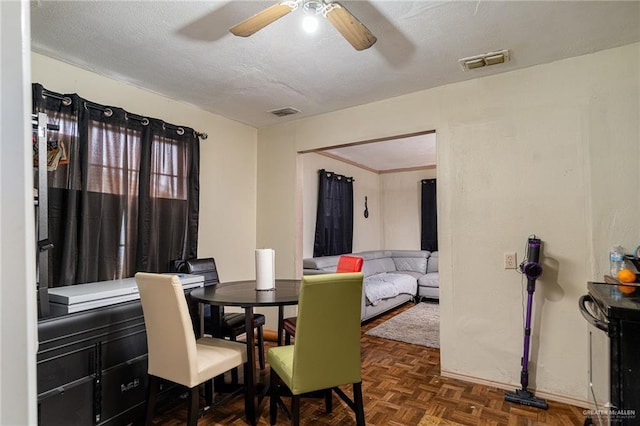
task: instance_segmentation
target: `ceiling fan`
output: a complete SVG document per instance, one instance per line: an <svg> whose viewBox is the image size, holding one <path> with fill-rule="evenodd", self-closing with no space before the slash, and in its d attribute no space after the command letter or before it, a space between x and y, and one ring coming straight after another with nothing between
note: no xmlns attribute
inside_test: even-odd
<svg viewBox="0 0 640 426"><path fill-rule="evenodd" d="M355 17L343 6L339 3L333 2L328 3L323 0L283 0L256 14L231 28L230 32L237 36L247 37L251 35L282 17L295 10L301 5L304 11L309 14L321 15L327 19L356 50L360 51L371 47L377 40L370 30Z"/></svg>

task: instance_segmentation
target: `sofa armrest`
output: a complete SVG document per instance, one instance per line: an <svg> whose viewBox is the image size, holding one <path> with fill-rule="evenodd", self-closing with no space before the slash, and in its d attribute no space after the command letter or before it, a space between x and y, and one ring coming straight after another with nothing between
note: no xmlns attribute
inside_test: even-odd
<svg viewBox="0 0 640 426"><path fill-rule="evenodd" d="M437 250L436 252L432 252L430 257L428 258L427 269L427 273L429 273L438 272L439 268L439 258Z"/></svg>

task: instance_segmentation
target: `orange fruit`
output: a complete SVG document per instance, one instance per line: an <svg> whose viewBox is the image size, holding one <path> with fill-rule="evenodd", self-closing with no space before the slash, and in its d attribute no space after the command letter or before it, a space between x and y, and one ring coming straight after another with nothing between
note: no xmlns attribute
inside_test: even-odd
<svg viewBox="0 0 640 426"><path fill-rule="evenodd" d="M617 279L621 282L627 283L631 283L636 281L636 274L630 270L628 269L621 269L617 274Z"/></svg>
<svg viewBox="0 0 640 426"><path fill-rule="evenodd" d="M633 286L619 285L617 286L619 291L624 294L631 294L635 292L636 288L636 287Z"/></svg>

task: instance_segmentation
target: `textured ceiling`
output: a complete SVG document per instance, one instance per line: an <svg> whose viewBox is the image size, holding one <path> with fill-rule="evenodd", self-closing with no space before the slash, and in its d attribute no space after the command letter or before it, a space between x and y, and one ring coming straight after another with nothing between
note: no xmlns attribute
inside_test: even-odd
<svg viewBox="0 0 640 426"><path fill-rule="evenodd" d="M357 52L325 20L313 36L303 33L300 26L302 12L298 9L248 38L235 37L228 32L228 28L270 5L273 1L69 1L32 1L31 13L32 47L34 51L129 83L249 125L258 127L341 109L450 83L517 69L640 41L640 10L638 1L505 1L342 1L344 5L378 37L377 43L368 50ZM511 61L505 64L463 72L457 59L500 49L511 49ZM294 107L302 113L279 119L268 112L281 107Z"/></svg>
<svg viewBox="0 0 640 426"><path fill-rule="evenodd" d="M418 135L382 141L351 145L338 148L334 148L320 151L334 158L369 169L375 172L385 172L416 168L432 167L436 166L436 134L431 132L426 134Z"/></svg>

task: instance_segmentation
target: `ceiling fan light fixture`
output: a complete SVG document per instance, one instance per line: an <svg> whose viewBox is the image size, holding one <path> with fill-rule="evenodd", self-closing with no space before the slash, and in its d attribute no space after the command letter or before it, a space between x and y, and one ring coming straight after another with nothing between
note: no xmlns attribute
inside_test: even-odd
<svg viewBox="0 0 640 426"><path fill-rule="evenodd" d="M274 22L301 6L306 14L314 16L321 15L328 20L335 29L358 51L369 49L377 40L370 30L343 6L336 2L325 3L325 0L282 0L234 26L229 31L236 36L248 37L270 24ZM310 31L315 27L308 19L307 25Z"/></svg>
<svg viewBox="0 0 640 426"><path fill-rule="evenodd" d="M306 14L311 15L318 15L323 14L325 9L325 5L323 1L313 0L305 0L303 4L303 10Z"/></svg>
<svg viewBox="0 0 640 426"><path fill-rule="evenodd" d="M313 33L318 29L319 23L317 16L323 14L325 7L324 1L312 0L305 0L302 5L302 8L305 16L302 21L302 26L306 33Z"/></svg>
<svg viewBox="0 0 640 426"><path fill-rule="evenodd" d="M317 29L319 25L319 23L316 17L311 15L308 15L303 18L302 22L302 26L305 32L308 33L314 33Z"/></svg>

